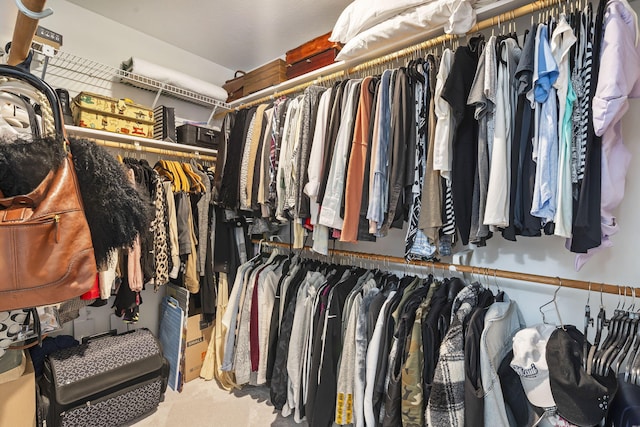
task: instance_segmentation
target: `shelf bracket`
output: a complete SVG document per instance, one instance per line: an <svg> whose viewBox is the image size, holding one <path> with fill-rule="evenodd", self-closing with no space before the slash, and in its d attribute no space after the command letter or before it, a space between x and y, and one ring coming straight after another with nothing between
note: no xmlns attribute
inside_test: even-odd
<svg viewBox="0 0 640 427"><path fill-rule="evenodd" d="M155 109L157 103L159 99L166 84L163 84L158 90L158 91L155 97L152 105L152 109Z"/></svg>
<svg viewBox="0 0 640 427"><path fill-rule="evenodd" d="M219 106L215 105L214 106L210 115L207 121L207 125L210 125L212 121L216 111L218 107Z"/></svg>

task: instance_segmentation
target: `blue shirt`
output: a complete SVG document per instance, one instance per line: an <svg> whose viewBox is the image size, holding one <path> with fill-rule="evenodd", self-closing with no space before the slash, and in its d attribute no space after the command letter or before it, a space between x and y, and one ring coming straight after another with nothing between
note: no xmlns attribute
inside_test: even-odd
<svg viewBox="0 0 640 427"><path fill-rule="evenodd" d="M538 51L538 78L534 83L534 98L540 109L540 118L538 130L537 162L531 213L534 216L542 218L546 222L553 221L555 216L557 203L556 199L558 170L558 133L557 102L556 89L552 86L558 76L558 66L553 57L549 43L547 25L541 25L539 30Z"/></svg>

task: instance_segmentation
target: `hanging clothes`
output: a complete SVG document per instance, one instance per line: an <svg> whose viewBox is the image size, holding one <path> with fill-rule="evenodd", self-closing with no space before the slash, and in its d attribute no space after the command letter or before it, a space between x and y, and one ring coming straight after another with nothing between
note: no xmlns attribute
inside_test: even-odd
<svg viewBox="0 0 640 427"><path fill-rule="evenodd" d="M470 46L463 46L456 50L450 73L443 89L442 98L451 105L454 124L452 175L452 190L455 219L463 246L468 244L470 235L473 197L477 160L477 143L478 127L474 117L473 107L467 105L468 96L470 92L478 62L478 50L479 38L475 38L470 41Z"/></svg>
<svg viewBox="0 0 640 427"><path fill-rule="evenodd" d="M366 156L367 155L369 130L373 97L372 85L373 77L368 77L362 80L355 122L351 152L348 165L344 199L345 205L343 226L340 240L344 242L353 242L357 241L361 207Z"/></svg>
<svg viewBox="0 0 640 427"><path fill-rule="evenodd" d="M602 22L604 35L601 51L596 50L598 46L594 46L594 54L600 55L593 63L599 65L593 101L593 123L595 135L602 138L602 153L603 159L601 195L601 222L602 248L610 247L612 244L609 238L618 231L618 224L613 212L620 203L624 195L624 184L626 173L629 167L629 154L622 141L620 120L628 109L628 99L640 96L640 76L635 65L640 63L639 33L637 17L635 13L625 1L606 2L604 13L607 19ZM596 250L590 250L588 255L577 255L577 267L581 266ZM599 26L595 34L600 35Z"/></svg>
<svg viewBox="0 0 640 427"><path fill-rule="evenodd" d="M570 71L569 56L571 50L577 39L565 16L561 15L560 20L551 38L551 48L553 56L559 67L559 74L554 86L557 90L558 102L558 122L559 148L557 198L557 210L554 218L555 228L554 234L561 237L570 238L571 232L573 202L572 202L571 163L572 125L573 107L576 97L569 75Z"/></svg>
<svg viewBox="0 0 640 427"><path fill-rule="evenodd" d="M525 236L541 236L541 219L531 214L534 186L536 165L533 154L533 140L535 123L534 116L534 111L527 95L532 90L534 73L536 37L538 25L534 23L526 36L521 58L515 74L517 86L517 105L516 115L520 120L516 120L514 148L518 149L518 159L514 215L514 222L515 230L509 230L509 234L504 234L507 239L515 241L515 236L519 234Z"/></svg>

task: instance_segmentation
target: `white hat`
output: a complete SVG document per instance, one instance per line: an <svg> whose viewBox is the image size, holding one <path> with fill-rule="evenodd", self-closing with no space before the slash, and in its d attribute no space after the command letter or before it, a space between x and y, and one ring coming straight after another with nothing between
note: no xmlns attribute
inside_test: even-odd
<svg viewBox="0 0 640 427"><path fill-rule="evenodd" d="M549 338L556 328L554 325L540 324L527 328L523 329L516 333L513 339L513 359L510 365L513 370L519 375L523 388L529 401L535 406L543 408L547 408L556 406L551 391L548 366L546 358L546 345Z"/></svg>

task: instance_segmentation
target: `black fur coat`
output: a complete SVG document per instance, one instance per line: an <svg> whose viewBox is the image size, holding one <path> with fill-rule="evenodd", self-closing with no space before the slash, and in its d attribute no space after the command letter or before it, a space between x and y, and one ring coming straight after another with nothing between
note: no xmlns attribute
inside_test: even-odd
<svg viewBox="0 0 640 427"><path fill-rule="evenodd" d="M106 150L89 141L70 138L70 144L73 161L78 179L86 216L92 238L97 265L104 266L109 254L113 249L131 246L139 232L148 229L153 215L153 205L147 196L137 190L129 183L122 165ZM58 167L66 154L60 139L45 138L32 141L20 141L4 144L0 142L0 191L7 197L29 193L42 181L49 171Z"/></svg>

